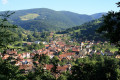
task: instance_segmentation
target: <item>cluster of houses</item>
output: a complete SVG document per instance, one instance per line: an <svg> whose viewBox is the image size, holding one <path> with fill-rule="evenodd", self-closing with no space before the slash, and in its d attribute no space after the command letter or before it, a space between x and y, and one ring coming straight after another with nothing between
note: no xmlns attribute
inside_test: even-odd
<svg viewBox="0 0 120 80"><path fill-rule="evenodd" d="M35 62L35 63L39 64L39 62L38 61L34 61L33 58L36 54L40 55L44 54L49 56L51 60L54 56L57 56L60 61L63 59L71 60L74 59L83 58L88 56L86 55L91 55L95 53L99 55L101 54L102 55L106 54L101 52L101 51L92 50L91 47L94 43L95 42L86 42L89 44L85 45L84 42L83 43L82 41L80 46L68 45L66 45L66 43L62 41L52 41L48 44L45 44L45 48L37 50L32 50L31 54L30 52L25 52L21 54L19 54L18 55L17 50L7 50L6 54L2 55L1 53L0 56L1 56L3 60L9 59L10 57L11 62L15 62L15 65L20 67L18 68L21 70L25 70L25 72L31 71L35 69L35 67L33 63ZM61 72L63 72L67 70L70 70L72 65L69 63L67 64L66 64L62 66L58 65L57 67L57 71L58 70ZM43 69L50 70L54 67L53 66L52 64L45 64ZM107 55L111 56L114 54L109 52L108 51ZM58 54L58 52L62 52L62 54ZM36 41L37 44L40 42ZM119 57L118 55L117 57Z"/></svg>

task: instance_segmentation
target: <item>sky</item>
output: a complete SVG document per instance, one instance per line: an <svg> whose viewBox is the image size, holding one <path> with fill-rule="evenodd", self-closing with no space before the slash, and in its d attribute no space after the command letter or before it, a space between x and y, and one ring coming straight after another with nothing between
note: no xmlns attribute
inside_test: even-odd
<svg viewBox="0 0 120 80"><path fill-rule="evenodd" d="M117 8L117 5L115 3L119 2L120 0L1 0L0 3L0 11L17 10L27 9L40 8L47 8L52 9L58 11L69 11L81 14L87 14L89 15L102 12L107 12L112 10L115 11L119 11L120 8Z"/></svg>

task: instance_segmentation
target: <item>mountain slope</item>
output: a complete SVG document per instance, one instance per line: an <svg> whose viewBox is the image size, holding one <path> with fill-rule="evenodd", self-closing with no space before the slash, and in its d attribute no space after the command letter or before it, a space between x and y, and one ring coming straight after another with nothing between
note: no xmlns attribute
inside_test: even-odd
<svg viewBox="0 0 120 80"><path fill-rule="evenodd" d="M106 15L106 13L98 13L90 15L95 19L97 19L103 16L104 15Z"/></svg>
<svg viewBox="0 0 120 80"><path fill-rule="evenodd" d="M35 9L21 10L15 11L15 13L16 14L12 15L11 19L13 23L18 25L25 29L29 30L33 30L37 29L39 31L51 31L62 30L73 27L74 26L80 25L86 22L90 21L94 19L99 18L100 17L95 17L91 15L84 15L71 12L67 11L55 11L50 9L42 8L37 8L39 9Z"/></svg>
<svg viewBox="0 0 120 80"><path fill-rule="evenodd" d="M69 28L63 31L59 32L56 33L61 34L67 34L72 36L70 37L79 41L91 40L89 41L93 40L98 41L102 41L106 40L102 37L104 36L101 36L101 34L96 33L96 31L102 24L102 19L96 19L98 20L94 20L81 25L82 26L78 26L71 28Z"/></svg>

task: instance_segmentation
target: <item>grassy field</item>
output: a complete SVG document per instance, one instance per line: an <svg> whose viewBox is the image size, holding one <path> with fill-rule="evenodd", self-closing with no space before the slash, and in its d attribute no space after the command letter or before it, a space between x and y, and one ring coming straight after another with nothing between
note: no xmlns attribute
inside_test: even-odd
<svg viewBox="0 0 120 80"><path fill-rule="evenodd" d="M20 16L21 21L22 20L29 20L37 18L39 15L37 14L26 14L28 15Z"/></svg>

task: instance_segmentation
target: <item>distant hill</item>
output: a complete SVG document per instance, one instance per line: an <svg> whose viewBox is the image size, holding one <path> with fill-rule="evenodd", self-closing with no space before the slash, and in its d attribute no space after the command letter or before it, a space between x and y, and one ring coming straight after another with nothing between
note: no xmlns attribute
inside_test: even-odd
<svg viewBox="0 0 120 80"><path fill-rule="evenodd" d="M98 13L91 15L94 19L97 19L103 16L104 15L106 15L106 13Z"/></svg>
<svg viewBox="0 0 120 80"><path fill-rule="evenodd" d="M102 24L102 19L100 18L101 19L97 19L83 24L79 26L74 27L66 29L67 30L57 32L57 34L66 34L70 35L70 37L79 41L83 41L88 40L93 41L91 40L100 41L104 41L105 40L101 34L96 33L96 31Z"/></svg>
<svg viewBox="0 0 120 80"><path fill-rule="evenodd" d="M98 14L90 15L79 14L67 11L55 11L50 9L44 8L39 8L37 9L33 9L21 10L15 11L15 14L11 16L11 19L13 23L18 25L27 30L33 30L37 29L39 31L51 31L62 30L73 27L74 26L80 25L86 22L96 19L100 18L102 16L95 16ZM100 14L101 15L105 13L100 13L98 15Z"/></svg>

